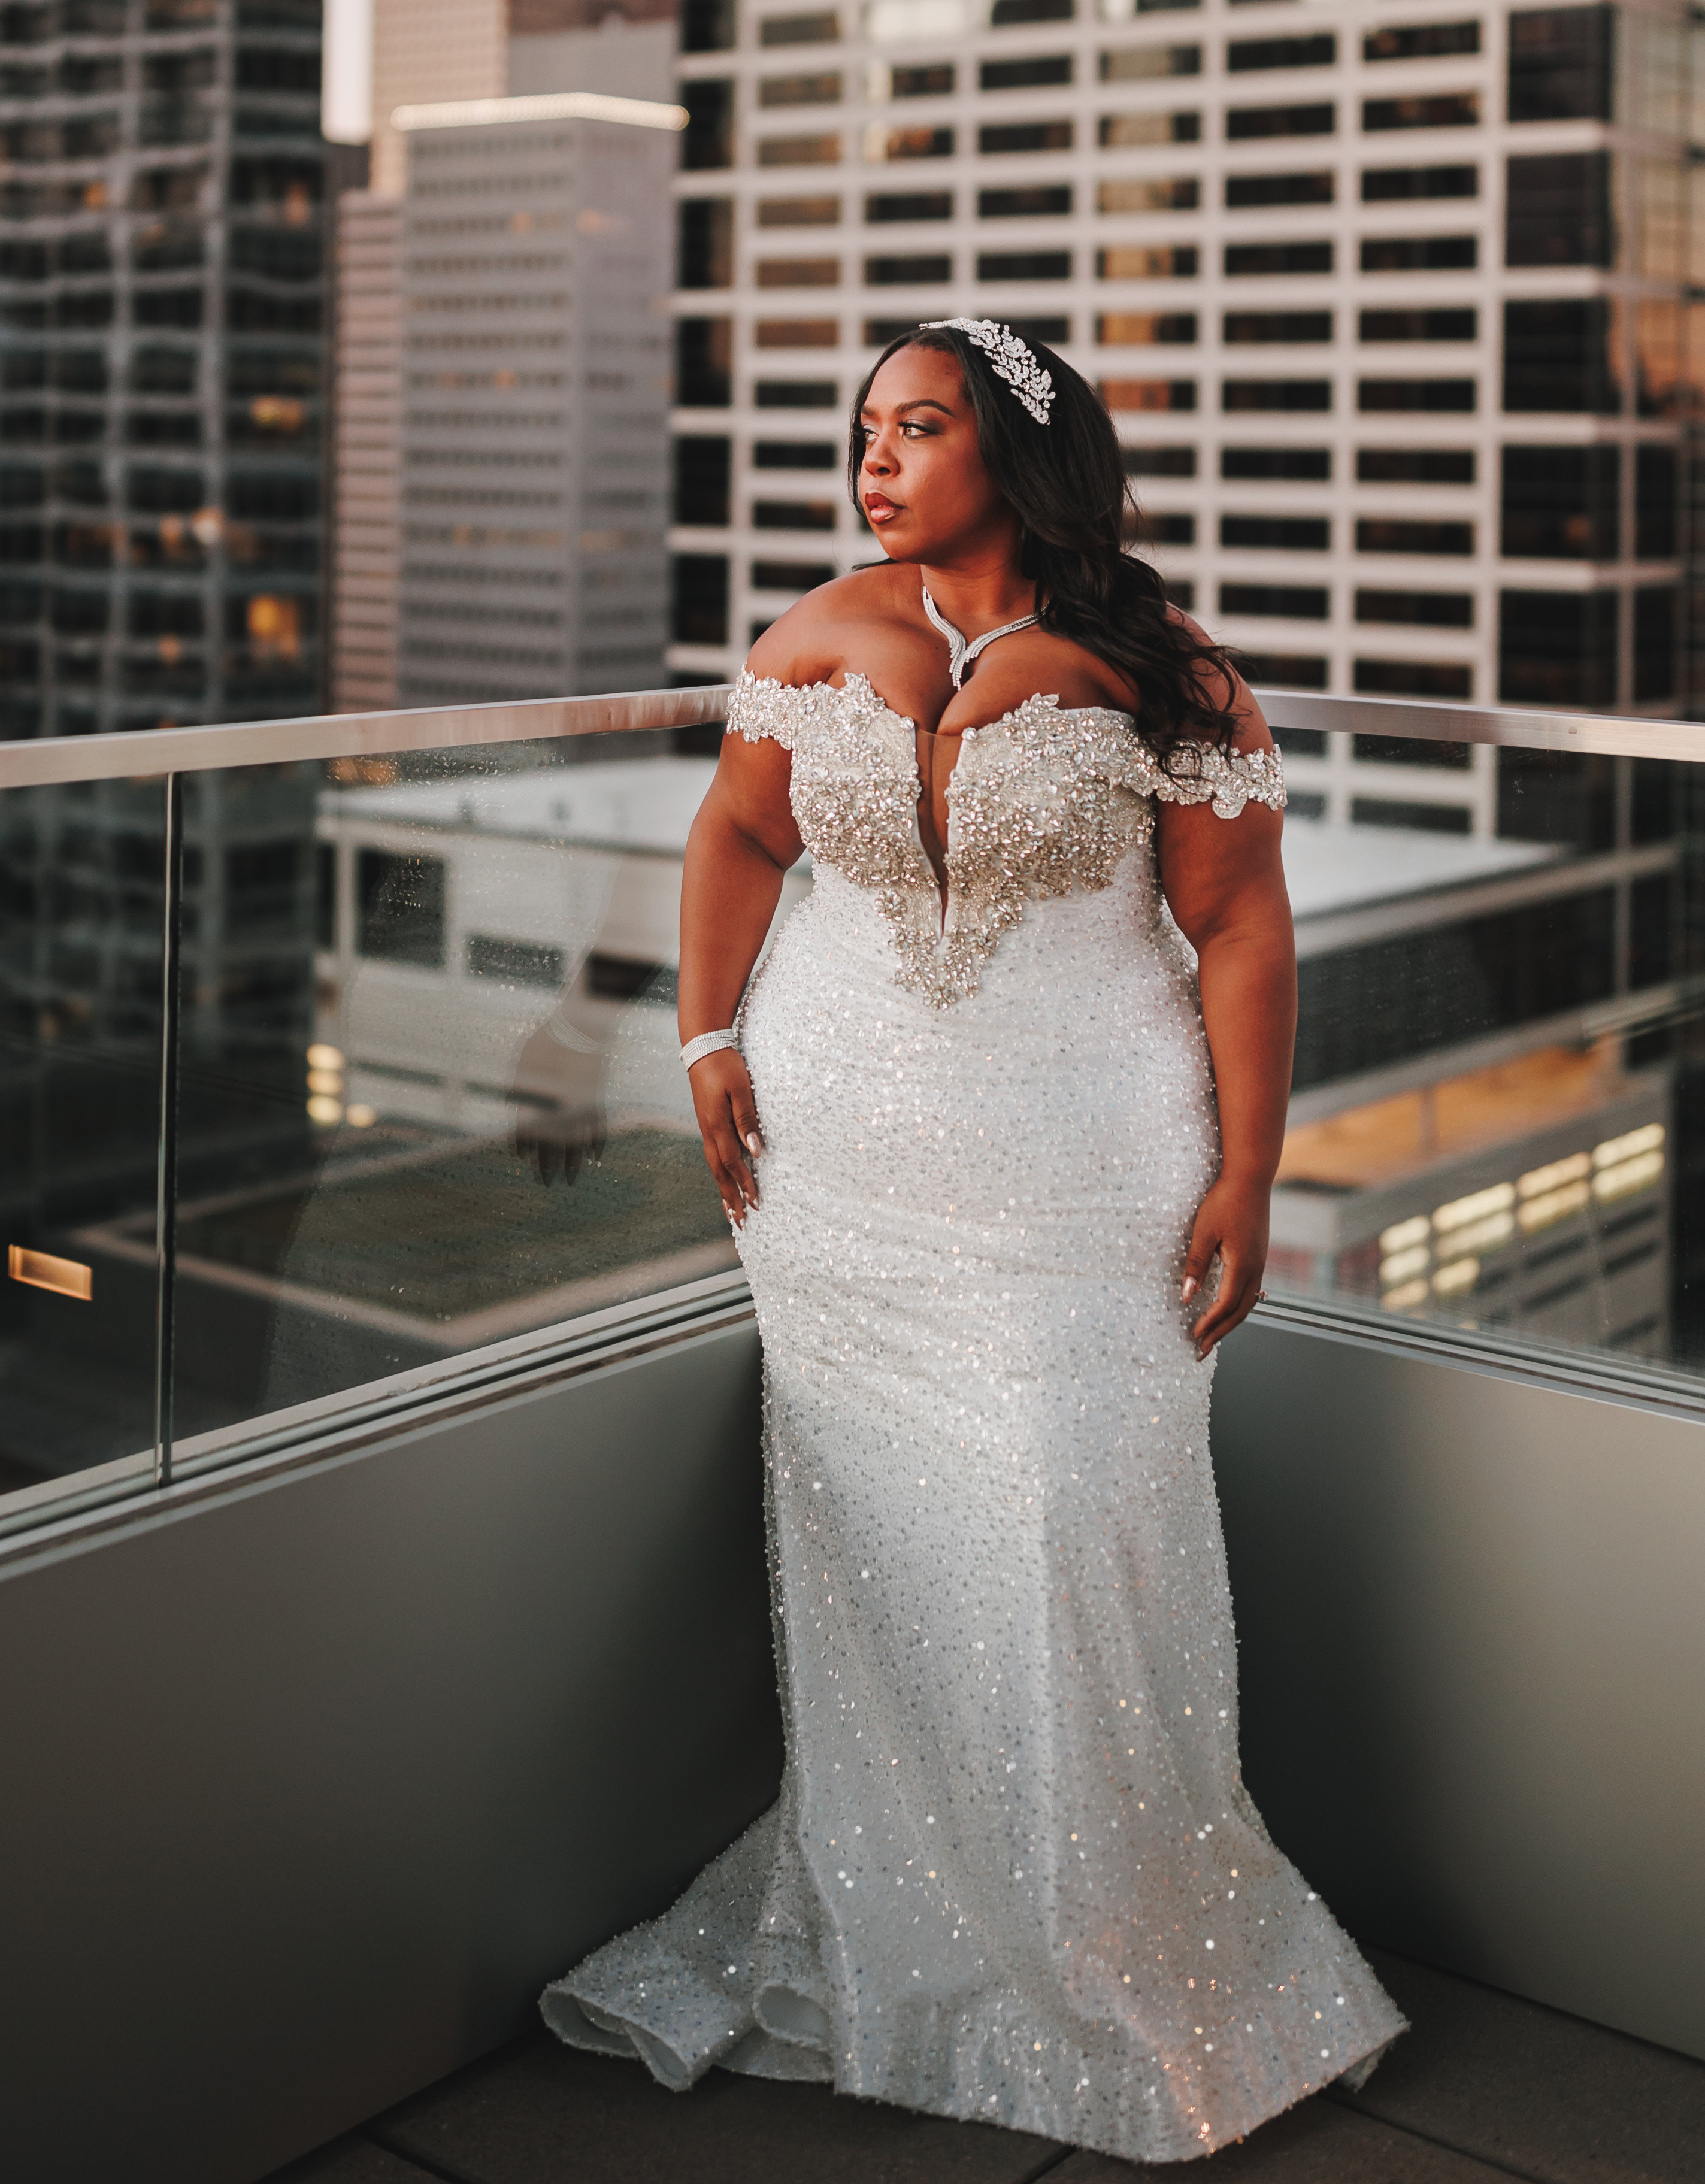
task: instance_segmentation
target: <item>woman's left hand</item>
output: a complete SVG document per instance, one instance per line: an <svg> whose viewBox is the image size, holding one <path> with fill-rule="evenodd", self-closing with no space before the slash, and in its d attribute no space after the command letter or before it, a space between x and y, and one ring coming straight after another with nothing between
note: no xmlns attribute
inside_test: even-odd
<svg viewBox="0 0 1705 2184"><path fill-rule="evenodd" d="M1221 1270L1217 1295L1191 1329L1199 1362L1245 1318L1262 1294L1260 1286L1268 1251L1269 1190L1263 1184L1244 1184L1223 1174L1206 1195L1198 1211L1185 1262L1181 1295L1187 1305L1198 1292L1217 1252Z"/></svg>

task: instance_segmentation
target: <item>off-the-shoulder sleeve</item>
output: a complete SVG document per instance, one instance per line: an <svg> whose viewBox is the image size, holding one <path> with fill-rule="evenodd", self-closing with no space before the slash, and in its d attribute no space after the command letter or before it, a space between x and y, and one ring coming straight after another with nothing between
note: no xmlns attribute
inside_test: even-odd
<svg viewBox="0 0 1705 2184"><path fill-rule="evenodd" d="M727 714L727 732L740 733L749 743L770 737L791 753L799 706L800 691L772 679L755 677L749 671L743 671L729 700Z"/></svg>
<svg viewBox="0 0 1705 2184"><path fill-rule="evenodd" d="M1211 746L1190 743L1176 747L1166 762L1152 760L1149 790L1160 800L1189 805L1210 802L1217 816L1235 818L1251 800L1279 811L1286 803L1282 755L1277 746L1244 753L1221 751Z"/></svg>

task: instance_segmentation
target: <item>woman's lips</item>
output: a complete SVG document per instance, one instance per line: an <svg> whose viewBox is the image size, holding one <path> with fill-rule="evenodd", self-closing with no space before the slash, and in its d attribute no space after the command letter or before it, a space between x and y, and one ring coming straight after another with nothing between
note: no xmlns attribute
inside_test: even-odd
<svg viewBox="0 0 1705 2184"><path fill-rule="evenodd" d="M873 526L887 522L900 512L900 508L884 495L878 493L866 496L865 508L867 519Z"/></svg>

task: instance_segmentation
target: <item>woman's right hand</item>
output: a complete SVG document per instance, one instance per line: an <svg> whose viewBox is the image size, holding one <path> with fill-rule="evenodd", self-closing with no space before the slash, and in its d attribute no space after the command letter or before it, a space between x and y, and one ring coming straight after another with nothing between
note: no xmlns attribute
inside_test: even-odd
<svg viewBox="0 0 1705 2184"><path fill-rule="evenodd" d="M749 1075L738 1050L726 1048L710 1054L694 1064L688 1075L705 1157L731 1222L738 1228L760 1201L754 1163L763 1149Z"/></svg>

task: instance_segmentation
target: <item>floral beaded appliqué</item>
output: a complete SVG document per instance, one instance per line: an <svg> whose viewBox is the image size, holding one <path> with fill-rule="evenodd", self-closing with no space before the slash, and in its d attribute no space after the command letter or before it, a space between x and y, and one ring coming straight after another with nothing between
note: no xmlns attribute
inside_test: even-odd
<svg viewBox="0 0 1705 2184"><path fill-rule="evenodd" d="M744 673L730 705L727 726L752 741L772 736L793 754L791 800L795 822L811 855L874 894L900 958L895 982L943 1008L971 994L1002 936L1021 924L1028 901L1106 889L1123 857L1152 834L1155 800L1211 805L1218 816L1234 818L1251 799L1277 811L1286 800L1278 749L1241 755L1186 745L1169 773L1135 734L1128 716L1110 708L1061 709L1055 697L1039 694L995 722L966 731L949 784L948 911L944 925L937 883L917 832L917 777L914 724L890 710L862 675L849 675L845 686L790 687Z"/></svg>

